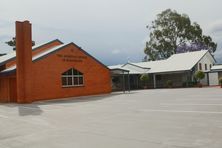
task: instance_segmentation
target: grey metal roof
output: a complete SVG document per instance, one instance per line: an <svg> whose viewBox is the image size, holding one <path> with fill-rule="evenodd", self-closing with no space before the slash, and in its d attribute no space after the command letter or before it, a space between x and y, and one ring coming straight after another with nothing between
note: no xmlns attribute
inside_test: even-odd
<svg viewBox="0 0 222 148"><path fill-rule="evenodd" d="M32 61L34 62L43 58L44 58L49 55L61 49L62 49L67 46L72 45L76 47L80 50L85 54L93 59L98 63L105 67L105 68L109 69L109 68L99 61L92 56L84 50L82 49L78 46L72 42L70 43L59 45L57 46L47 50L48 51L44 51L33 57L32 56ZM16 70L16 66L12 66L12 67L6 69L0 72L0 75L12 72Z"/></svg>
<svg viewBox="0 0 222 148"><path fill-rule="evenodd" d="M5 64L11 60L15 59L16 56L16 52L14 51L11 52L5 55L0 57L0 66L4 65Z"/></svg>
<svg viewBox="0 0 222 148"><path fill-rule="evenodd" d="M211 70L214 71L222 71L222 65L216 65L212 66Z"/></svg>
<svg viewBox="0 0 222 148"><path fill-rule="evenodd" d="M14 60L16 56L16 51L12 51L3 56L0 56L0 66L1 66L7 63L12 60ZM62 44L63 44L60 40L56 39L49 42L45 43L44 43L37 45L33 46L32 49L33 51L38 49L39 48L43 46L51 43L55 41L57 41L61 43Z"/></svg>
<svg viewBox="0 0 222 148"><path fill-rule="evenodd" d="M166 73L171 72L186 71L191 70L208 52L210 55L209 51L205 50L200 50L202 51L197 51L184 53L176 54L172 55L172 56L165 60L154 61L144 62L134 63L130 63L119 65L109 66L110 69L117 68L121 68L129 70L131 74L148 73ZM149 68L146 71L142 70L142 68ZM132 65L136 65L135 67ZM136 67L137 65L138 69ZM139 68L140 67L141 67L140 70Z"/></svg>
<svg viewBox="0 0 222 148"><path fill-rule="evenodd" d="M58 50L59 49L64 47L65 46L69 45L71 43L67 44L63 44L52 48L48 50L37 55L33 57L32 56L32 61L35 61L44 57L45 56L46 56L51 53ZM16 69L16 65L14 66L13 66L2 71L0 73L7 73L11 71L14 71Z"/></svg>

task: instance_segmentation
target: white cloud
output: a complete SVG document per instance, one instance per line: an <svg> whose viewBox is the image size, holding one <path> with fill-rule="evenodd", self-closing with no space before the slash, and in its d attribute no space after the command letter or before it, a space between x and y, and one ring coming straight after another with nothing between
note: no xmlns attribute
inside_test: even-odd
<svg viewBox="0 0 222 148"><path fill-rule="evenodd" d="M121 53L121 51L117 49L113 49L115 50L112 50L112 54L117 54Z"/></svg>
<svg viewBox="0 0 222 148"><path fill-rule="evenodd" d="M209 31L213 34L217 36L222 34L222 20L218 20L213 22L209 25Z"/></svg>

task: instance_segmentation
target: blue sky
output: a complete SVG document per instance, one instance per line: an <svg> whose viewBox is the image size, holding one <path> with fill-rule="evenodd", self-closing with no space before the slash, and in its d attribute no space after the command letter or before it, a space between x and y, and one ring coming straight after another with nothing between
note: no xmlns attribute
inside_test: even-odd
<svg viewBox="0 0 222 148"><path fill-rule="evenodd" d="M16 20L29 20L33 25L33 40L35 40L37 45L57 38L65 42L73 42L80 46L95 57L107 65L123 63L128 61L135 62L141 61L144 56L143 50L145 46L145 41L147 41L149 33L145 26L148 25L155 19L157 14L166 9L170 8L179 12L188 14L192 22L196 22L201 25L204 34L209 35L218 43L218 48L215 56L218 61L222 62L222 12L221 8L222 4L222 0L139 0L59 0L61 1L53 0L0 0L0 52L8 52L13 50L4 43L9 40L14 36L15 28L14 24Z"/></svg>

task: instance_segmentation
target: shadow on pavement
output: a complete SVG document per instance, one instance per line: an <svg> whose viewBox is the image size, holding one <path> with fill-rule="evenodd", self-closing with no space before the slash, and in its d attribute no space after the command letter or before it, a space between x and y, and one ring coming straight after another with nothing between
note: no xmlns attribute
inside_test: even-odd
<svg viewBox="0 0 222 148"><path fill-rule="evenodd" d="M36 115L41 115L43 112L39 106L37 104L33 103L31 104L24 105L20 105L16 106L18 107L18 112L20 116Z"/></svg>
<svg viewBox="0 0 222 148"><path fill-rule="evenodd" d="M11 103L8 103L4 104L0 104L0 105L12 108L18 108L18 114L21 116L26 116L30 115L32 116L41 115L43 112L39 106L39 105L34 103L28 104L19 104Z"/></svg>
<svg viewBox="0 0 222 148"><path fill-rule="evenodd" d="M137 93L138 92L130 92L124 93L120 92L116 92L114 93L102 95L89 96L75 97L65 98L50 100L34 102L30 104L25 104L7 103L6 104L2 103L0 105L1 105L14 108L15 107L19 108L18 109L18 114L21 116L34 116L41 115L43 112L44 111L40 108L42 104L43 105L47 105L60 104L64 104L84 102L88 102L101 100L110 98L110 97L122 95L127 94L125 95Z"/></svg>
<svg viewBox="0 0 222 148"><path fill-rule="evenodd" d="M73 97L65 98L50 100L36 102L36 104L41 105L57 104L71 103L86 102L97 101L110 98L110 97L122 95L127 94L133 94L138 92L123 93L121 92L114 92L116 93L107 94L99 95L89 96Z"/></svg>

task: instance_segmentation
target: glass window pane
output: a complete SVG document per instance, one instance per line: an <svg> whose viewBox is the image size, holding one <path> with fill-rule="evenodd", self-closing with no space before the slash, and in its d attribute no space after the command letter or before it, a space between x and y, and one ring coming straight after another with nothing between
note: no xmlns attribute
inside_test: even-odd
<svg viewBox="0 0 222 148"><path fill-rule="evenodd" d="M77 70L73 68L72 68L68 70L62 74L62 85L65 86L74 86L83 85L84 81L83 83L83 73L82 73Z"/></svg>
<svg viewBox="0 0 222 148"><path fill-rule="evenodd" d="M72 77L68 77L68 85L72 85Z"/></svg>
<svg viewBox="0 0 222 148"><path fill-rule="evenodd" d="M78 71L74 69L74 75L78 75Z"/></svg>
<svg viewBox="0 0 222 148"><path fill-rule="evenodd" d="M74 77L74 85L78 85L78 77Z"/></svg>
<svg viewBox="0 0 222 148"><path fill-rule="evenodd" d="M63 75L68 75L68 71L67 71L62 74Z"/></svg>
<svg viewBox="0 0 222 148"><path fill-rule="evenodd" d="M67 85L67 81L66 77L62 77L62 85L65 86Z"/></svg>
<svg viewBox="0 0 222 148"><path fill-rule="evenodd" d="M84 75L79 71L78 71L78 75Z"/></svg>
<svg viewBox="0 0 222 148"><path fill-rule="evenodd" d="M68 71L68 75L72 75L72 69Z"/></svg>
<svg viewBox="0 0 222 148"><path fill-rule="evenodd" d="M79 85L83 85L83 77L79 77Z"/></svg>

